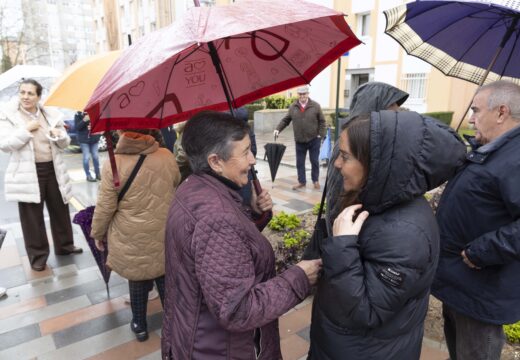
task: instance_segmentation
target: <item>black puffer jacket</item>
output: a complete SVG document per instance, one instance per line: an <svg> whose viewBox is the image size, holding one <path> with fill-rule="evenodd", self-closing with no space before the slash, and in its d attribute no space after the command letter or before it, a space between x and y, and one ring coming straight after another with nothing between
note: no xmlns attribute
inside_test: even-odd
<svg viewBox="0 0 520 360"><path fill-rule="evenodd" d="M369 114L373 111L378 111L385 110L391 105L395 103L401 106L408 99L409 94L391 85L380 82L369 82L359 86L353 96L350 108L349 120L364 114ZM331 235L333 222L341 210L341 204L340 197L343 192L343 182L341 173L335 168L334 163L337 158L339 152L338 147L338 142L336 142L327 170L327 191L326 198L327 202L326 215L327 230Z"/></svg>
<svg viewBox="0 0 520 360"><path fill-rule="evenodd" d="M311 335L310 359L386 359L419 359L423 332L423 324L428 305L429 288L434 276L439 253L439 233L433 213L423 195L428 190L440 185L454 175L457 168L463 164L465 149L464 144L453 131L434 119L422 116L414 112L383 111L371 114L370 145L370 166L367 183L360 197L363 206L370 214L358 236L343 236L327 238L322 245L322 255L324 270L314 302Z"/></svg>

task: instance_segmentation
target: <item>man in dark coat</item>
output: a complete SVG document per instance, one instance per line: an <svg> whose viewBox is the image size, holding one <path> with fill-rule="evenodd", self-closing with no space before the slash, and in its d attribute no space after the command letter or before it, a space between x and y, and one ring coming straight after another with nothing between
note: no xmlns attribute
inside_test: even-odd
<svg viewBox="0 0 520 360"><path fill-rule="evenodd" d="M309 91L308 86L304 86L297 89L299 99L290 105L287 115L282 119L274 131L275 138L292 120L295 141L296 145L296 162L298 178L298 184L292 187L294 191L306 187L305 161L308 150L311 164L311 177L315 189L320 189L319 178L319 153L321 140L325 135L326 129L326 125L323 113L319 104L309 98Z"/></svg>
<svg viewBox="0 0 520 360"><path fill-rule="evenodd" d="M502 324L516 323L520 318L520 112L520 86L506 81L498 81L484 86L477 91L472 104L473 113L469 122L476 127L476 140L481 146L467 154L465 165L446 188L441 199L437 213L441 239L441 255L435 281L432 287L432 293L443 302L444 329L451 360L499 359L504 342Z"/></svg>
<svg viewBox="0 0 520 360"><path fill-rule="evenodd" d="M439 251L439 233L433 212L423 195L427 191L441 184L453 176L464 160L465 146L455 132L435 119L422 116L414 112L381 111L350 122L342 133L341 153L335 164L344 176L345 187L351 187L357 175L352 164L354 160L360 162L365 172L359 183L359 193L353 203L360 203L369 214L359 233L340 234L335 223L333 235L322 242L323 271L314 300L311 329L310 360L418 360L421 352L424 319L428 308L429 289L434 277ZM344 138L351 131L358 140L358 144L349 141L350 148L344 146Z"/></svg>

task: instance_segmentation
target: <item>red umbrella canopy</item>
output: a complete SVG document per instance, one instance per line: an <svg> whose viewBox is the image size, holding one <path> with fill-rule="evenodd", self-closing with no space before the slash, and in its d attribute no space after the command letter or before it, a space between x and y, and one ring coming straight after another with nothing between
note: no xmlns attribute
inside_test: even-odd
<svg viewBox="0 0 520 360"><path fill-rule="evenodd" d="M236 108L259 98L306 83L341 55L360 43L347 25L343 14L322 6L300 1L243 0L228 6L196 7L189 9L185 15L170 26L149 34L124 51L99 84L86 107L91 119L93 132L130 128L161 128L186 119L196 112L203 110L228 110L228 103L223 87L227 87L232 106ZM218 75L213 62L220 61L223 81ZM210 48L212 44L216 50L212 58Z"/></svg>

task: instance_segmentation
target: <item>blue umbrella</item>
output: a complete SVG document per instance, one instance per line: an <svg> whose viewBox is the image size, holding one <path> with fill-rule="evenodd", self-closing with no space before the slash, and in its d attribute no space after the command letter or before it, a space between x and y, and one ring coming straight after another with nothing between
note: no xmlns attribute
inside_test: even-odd
<svg viewBox="0 0 520 360"><path fill-rule="evenodd" d="M385 32L399 42L409 55L415 56L429 63L447 75L463 79L481 85L485 82L492 82L500 79L507 80L520 84L520 2L504 0L487 1L483 0L467 1L463 0L455 1L438 0L434 1L419 1L421 0L384 11L387 23Z"/></svg>

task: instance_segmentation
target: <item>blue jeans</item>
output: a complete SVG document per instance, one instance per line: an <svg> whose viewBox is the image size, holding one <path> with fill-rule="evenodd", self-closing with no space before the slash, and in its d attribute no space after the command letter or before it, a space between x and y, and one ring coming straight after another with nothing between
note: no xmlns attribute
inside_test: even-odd
<svg viewBox="0 0 520 360"><path fill-rule="evenodd" d="M306 177L305 168L306 154L309 150L309 156L311 164L311 177L313 183L318 182L319 178L319 162L320 138L315 138L308 142L304 143L296 142L296 162L298 178L298 182L301 184L306 184Z"/></svg>
<svg viewBox="0 0 520 360"><path fill-rule="evenodd" d="M80 143L80 145L83 157L83 165L86 176L90 178L89 162L91 156L93 164L96 176L99 177L100 175L99 165L98 146L98 142L92 144L84 143Z"/></svg>
<svg viewBox="0 0 520 360"><path fill-rule="evenodd" d="M447 345L451 360L499 360L501 355L501 351L505 341L504 333L501 325L497 325L484 323L464 315L443 304L444 330Z"/></svg>

